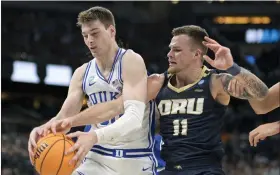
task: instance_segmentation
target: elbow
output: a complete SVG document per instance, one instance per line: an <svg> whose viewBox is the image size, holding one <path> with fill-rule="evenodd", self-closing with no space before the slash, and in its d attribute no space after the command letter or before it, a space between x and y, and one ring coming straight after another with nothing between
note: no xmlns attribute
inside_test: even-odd
<svg viewBox="0 0 280 175"><path fill-rule="evenodd" d="M268 89L266 85L265 85L257 91L253 92L250 93L252 98L258 101L262 101L267 97L268 93Z"/></svg>
<svg viewBox="0 0 280 175"><path fill-rule="evenodd" d="M262 100L268 95L269 88L268 90L268 88L265 84L264 86L260 91L259 99Z"/></svg>
<svg viewBox="0 0 280 175"><path fill-rule="evenodd" d="M256 107L253 108L253 109L257 115L261 115L266 114L272 110L272 108L268 106L266 104Z"/></svg>
<svg viewBox="0 0 280 175"><path fill-rule="evenodd" d="M258 109L254 109L255 113L258 115L263 115L268 113L269 111L268 110Z"/></svg>

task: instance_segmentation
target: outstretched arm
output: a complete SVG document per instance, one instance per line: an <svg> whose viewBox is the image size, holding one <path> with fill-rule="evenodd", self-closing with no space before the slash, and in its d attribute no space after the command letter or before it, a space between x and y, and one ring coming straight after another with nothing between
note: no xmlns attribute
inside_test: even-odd
<svg viewBox="0 0 280 175"><path fill-rule="evenodd" d="M249 102L251 106L256 113L257 114L264 114L273 110L279 107L280 105L280 82L277 83L268 90L268 93L264 99L260 101L258 100L253 99L249 99ZM239 84L240 85L235 84L239 82L233 80L231 82L230 80L229 86L230 92L237 96L245 96L249 94L244 90L246 89Z"/></svg>
<svg viewBox="0 0 280 175"><path fill-rule="evenodd" d="M254 99L250 100L249 101L249 102L251 106L257 114L264 114L269 112L279 107L280 107L280 82L278 82L278 83L271 87L268 92L267 96L261 101L255 100Z"/></svg>
<svg viewBox="0 0 280 175"><path fill-rule="evenodd" d="M120 114L124 113L124 109L123 96L120 96L118 99L103 103L95 104L97 105L92 106L76 115L75 115L64 121L63 126L70 125L73 127L78 126L80 126L88 124L97 124L102 122L107 121ZM146 103L151 100L155 99L163 83L164 79L164 75L162 74L154 74L148 77L147 86L147 93L148 99L147 97ZM53 126L54 128L57 126Z"/></svg>

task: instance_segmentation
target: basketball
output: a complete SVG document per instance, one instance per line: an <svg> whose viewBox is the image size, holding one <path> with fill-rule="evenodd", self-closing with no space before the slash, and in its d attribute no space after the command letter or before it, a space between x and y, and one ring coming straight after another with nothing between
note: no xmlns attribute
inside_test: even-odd
<svg viewBox="0 0 280 175"><path fill-rule="evenodd" d="M34 158L33 157L34 166L37 172L42 175L69 175L73 172L75 165L69 165L69 161L72 159L75 154L74 152L68 155L65 155L65 151L66 151L75 144L74 143L74 142L63 134L61 133L57 133L56 135L52 134L50 134L40 139L37 143L37 149L36 147Z"/></svg>

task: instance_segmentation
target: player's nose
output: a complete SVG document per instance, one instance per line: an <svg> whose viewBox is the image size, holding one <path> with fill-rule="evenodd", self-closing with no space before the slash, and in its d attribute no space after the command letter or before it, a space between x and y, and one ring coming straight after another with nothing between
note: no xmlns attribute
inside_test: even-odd
<svg viewBox="0 0 280 175"><path fill-rule="evenodd" d="M166 57L170 59L172 56L171 51L169 51L167 55L168 56Z"/></svg>
<svg viewBox="0 0 280 175"><path fill-rule="evenodd" d="M88 41L90 42L89 43L91 46L94 45L94 40L92 39Z"/></svg>
<svg viewBox="0 0 280 175"><path fill-rule="evenodd" d="M88 43L91 45L95 44L94 43L94 38L90 36L88 38Z"/></svg>

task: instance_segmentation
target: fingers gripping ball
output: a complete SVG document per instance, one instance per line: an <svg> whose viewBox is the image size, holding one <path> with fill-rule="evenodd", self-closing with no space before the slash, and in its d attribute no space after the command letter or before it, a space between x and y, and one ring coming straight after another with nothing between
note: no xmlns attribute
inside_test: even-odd
<svg viewBox="0 0 280 175"><path fill-rule="evenodd" d="M57 133L56 135L52 134L50 134L42 138L37 142L37 146L33 160L34 166L37 172L41 175L70 175L73 171L75 167L75 165L69 165L69 161L74 157L75 153L69 154L70 155L65 155L65 151L66 151L75 144L74 143L74 142L63 134L61 133Z"/></svg>

